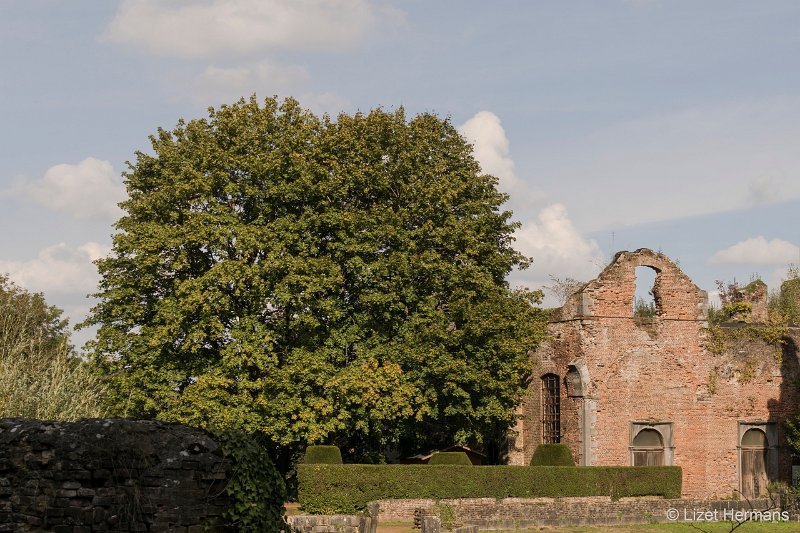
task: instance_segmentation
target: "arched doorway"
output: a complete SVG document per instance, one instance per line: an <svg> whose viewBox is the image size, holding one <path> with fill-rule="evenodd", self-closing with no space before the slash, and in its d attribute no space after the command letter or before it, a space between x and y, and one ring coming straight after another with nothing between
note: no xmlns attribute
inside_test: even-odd
<svg viewBox="0 0 800 533"><path fill-rule="evenodd" d="M766 493L768 482L767 466L769 462L769 443L765 432L758 428L751 428L744 433L741 439L741 493L746 498L754 498Z"/></svg>
<svg viewBox="0 0 800 533"><path fill-rule="evenodd" d="M665 464L664 457L664 441L660 432L652 428L643 428L635 436L631 444L632 462L632 466L661 466Z"/></svg>

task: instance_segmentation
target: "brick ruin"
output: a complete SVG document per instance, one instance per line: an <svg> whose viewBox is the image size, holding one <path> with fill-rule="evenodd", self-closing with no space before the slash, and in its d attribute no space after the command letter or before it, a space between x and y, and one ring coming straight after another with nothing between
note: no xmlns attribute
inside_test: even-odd
<svg viewBox="0 0 800 533"><path fill-rule="evenodd" d="M782 349L757 338L738 336L721 349L713 349L707 321L708 297L668 257L644 248L633 252L619 252L600 275L569 297L565 304L550 316L547 339L533 356L534 371L509 454L509 464L528 464L536 447L543 442L562 442L569 445L578 465L618 465L663 464L683 467L683 497L696 498L722 497L740 494L750 498L764 493L771 481L791 482L792 463L783 432L783 422L797 412L799 367L797 345L800 338L793 327ZM633 317L637 267L648 267L657 273L652 290L655 306L655 317ZM766 317L766 285L752 295L753 319L758 322Z"/></svg>

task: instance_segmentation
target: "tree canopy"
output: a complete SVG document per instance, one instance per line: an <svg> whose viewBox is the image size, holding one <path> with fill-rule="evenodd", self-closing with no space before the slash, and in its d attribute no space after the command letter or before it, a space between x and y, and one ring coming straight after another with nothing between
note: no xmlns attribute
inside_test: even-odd
<svg viewBox="0 0 800 533"><path fill-rule="evenodd" d="M62 318L62 311L54 306L48 305L42 294L33 294L10 281L6 275L0 275L0 417L20 417L44 419L75 420L80 418L101 416L100 399L103 391L98 379L84 362L73 356L67 321Z"/></svg>
<svg viewBox="0 0 800 533"><path fill-rule="evenodd" d="M514 268L525 268L529 260L512 248L514 228L495 177L482 174L469 146L448 120L426 113L407 120L403 110L317 117L293 100L253 99L210 110L208 118L179 122L174 129L151 136L152 153L138 152L125 175L129 199L120 205L126 213L116 224L112 255L97 262L102 278L97 304L87 323L100 325L93 353L109 374L113 403L120 414L151 416L198 425L235 426L264 434L278 449L296 451L315 443L338 444L346 454L366 457L388 445L423 446L430 442L482 442L507 430L523 391L529 352L543 332L536 291L510 290L505 277Z"/></svg>

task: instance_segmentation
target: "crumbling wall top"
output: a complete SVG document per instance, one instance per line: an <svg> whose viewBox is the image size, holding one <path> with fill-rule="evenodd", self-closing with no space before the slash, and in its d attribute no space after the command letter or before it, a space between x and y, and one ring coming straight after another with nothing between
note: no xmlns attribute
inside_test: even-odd
<svg viewBox="0 0 800 533"><path fill-rule="evenodd" d="M699 289L687 275L683 273L677 265L665 255L645 248L632 251L621 251L616 254L611 262L596 278L572 295L558 313L553 314L554 320L568 320L578 318L604 317L609 318L633 318L633 304L636 288L636 267L649 267L655 271L656 277L652 291L656 306L656 319L677 320L705 320L708 307L708 296L706 291Z"/></svg>

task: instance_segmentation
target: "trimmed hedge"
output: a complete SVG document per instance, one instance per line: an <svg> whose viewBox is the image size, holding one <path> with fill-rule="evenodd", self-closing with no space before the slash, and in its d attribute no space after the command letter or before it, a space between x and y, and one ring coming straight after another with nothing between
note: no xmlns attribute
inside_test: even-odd
<svg viewBox="0 0 800 533"><path fill-rule="evenodd" d="M428 463L430 465L453 465L472 466L472 463L465 452L436 452L430 459Z"/></svg>
<svg viewBox="0 0 800 533"><path fill-rule="evenodd" d="M313 445L307 447L302 463L307 464L336 464L340 465L343 463L341 453L337 446L325 445Z"/></svg>
<svg viewBox="0 0 800 533"><path fill-rule="evenodd" d="M530 462L530 466L576 466L572 456L570 448L565 444L540 444L536 449Z"/></svg>
<svg viewBox="0 0 800 533"><path fill-rule="evenodd" d="M472 468L450 465L301 465L297 467L299 501L305 511L314 514L351 514L364 511L368 502L383 499L406 499L429 498L436 499L490 497L526 497L610 496L614 498L642 496L661 496L665 498L680 498L682 478L681 467L633 467L485 466Z"/></svg>

